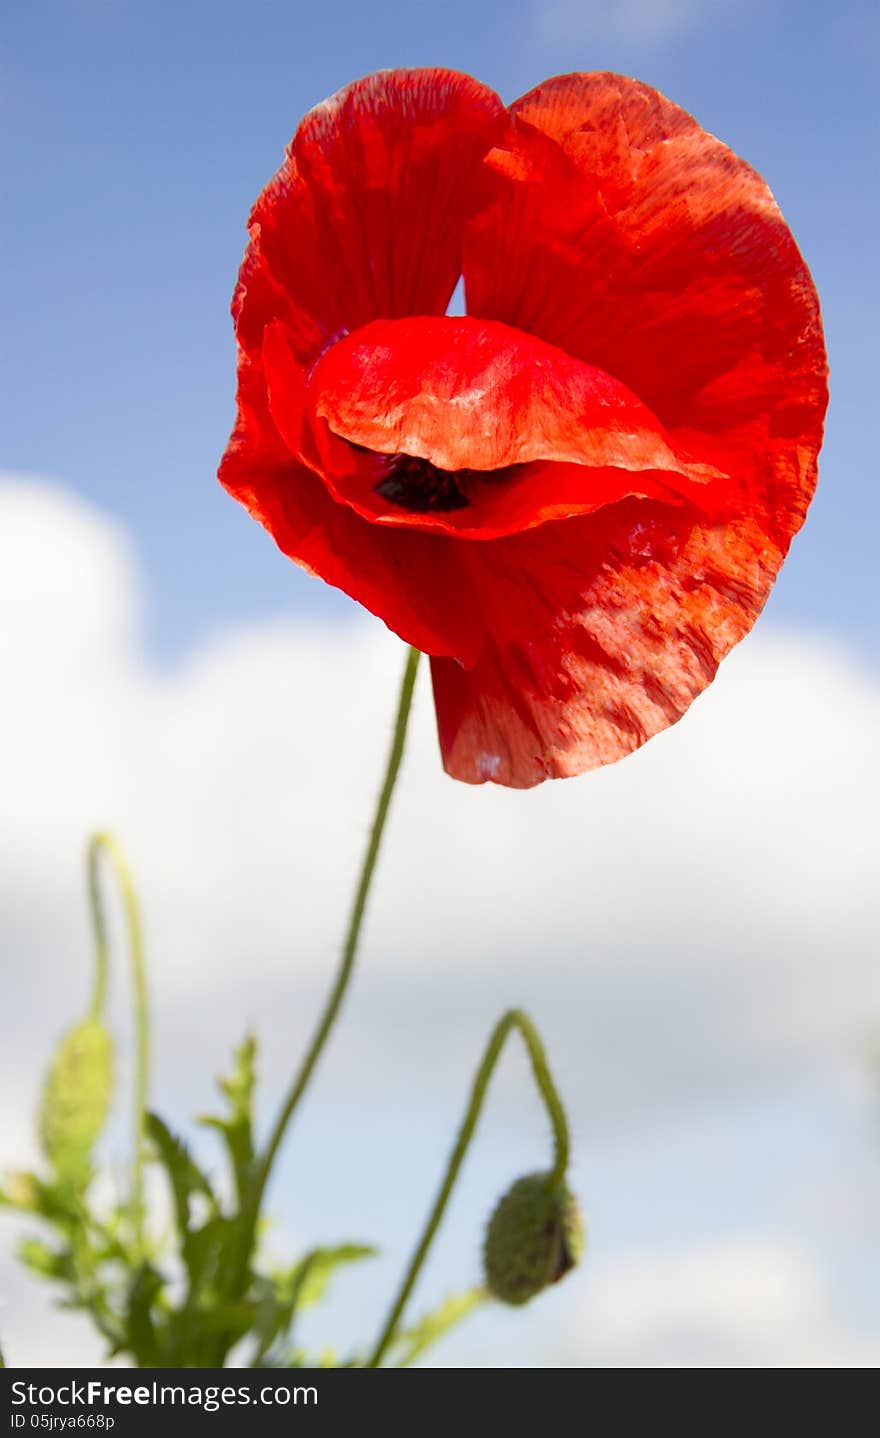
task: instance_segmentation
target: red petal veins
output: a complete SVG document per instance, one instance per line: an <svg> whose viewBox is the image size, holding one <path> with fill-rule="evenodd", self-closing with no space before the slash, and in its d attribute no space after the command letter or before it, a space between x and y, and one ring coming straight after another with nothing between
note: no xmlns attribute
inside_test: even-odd
<svg viewBox="0 0 880 1438"><path fill-rule="evenodd" d="M307 114L298 129L282 166L256 202L251 217L251 253L283 295L289 332L299 361L307 367L328 343L371 319L413 313L444 313L460 273L462 229L482 198L482 160L507 123L501 102L491 90L466 76L446 69L383 71L346 87ZM248 305L246 263L238 309L246 316Z"/></svg>
<svg viewBox="0 0 880 1438"><path fill-rule="evenodd" d="M813 488L826 399L826 365L817 297L809 273L766 184L753 170L679 108L645 86L619 75L570 75L546 82L512 106L514 124L507 141L487 158L494 200L468 228L464 268L469 312L528 330L613 375L632 389L672 433L680 428L695 452L712 461L720 446L738 448L741 481L773 486L781 536L798 528Z"/></svg>
<svg viewBox="0 0 880 1438"><path fill-rule="evenodd" d="M503 107L492 91L468 77L441 69L381 73L348 87L305 116L282 167L258 200L251 215L251 234L232 304L239 353L237 420L218 474L223 485L269 530L284 553L311 572L340 587L426 652L475 658L480 641L470 625L471 597L450 594L446 554L433 536L385 534L336 500L314 468L309 436L301 426L305 369L336 336L377 315L444 310L460 272L461 227L480 199L481 160L505 122ZM424 244L425 226L431 226L432 243Z"/></svg>
<svg viewBox="0 0 880 1438"><path fill-rule="evenodd" d="M680 718L695 697L710 683L721 659L752 626L783 558L754 521L746 519L719 530L684 510L630 500L592 516L556 523L485 546L457 547L477 603L477 619L488 641L477 663L469 669L448 658L433 658L432 669L439 735L445 768L453 777L472 783L492 782L523 788L616 761Z"/></svg>

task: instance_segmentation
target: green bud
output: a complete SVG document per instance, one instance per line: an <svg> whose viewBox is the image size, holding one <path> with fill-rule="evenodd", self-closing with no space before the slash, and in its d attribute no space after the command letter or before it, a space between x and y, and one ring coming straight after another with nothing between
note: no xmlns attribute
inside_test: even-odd
<svg viewBox="0 0 880 1438"><path fill-rule="evenodd" d="M500 1200L489 1222L484 1247L484 1265L487 1286L494 1297L510 1305L521 1305L561 1278L577 1264L584 1246L584 1226L576 1202L564 1182L554 1183L551 1174L537 1173L518 1179Z"/></svg>
<svg viewBox="0 0 880 1438"><path fill-rule="evenodd" d="M39 1130L43 1150L54 1167L67 1178L80 1179L87 1174L91 1150L104 1124L110 1104L113 1072L112 1039L100 1020L89 1018L72 1027L60 1042L45 1081L39 1117Z"/></svg>

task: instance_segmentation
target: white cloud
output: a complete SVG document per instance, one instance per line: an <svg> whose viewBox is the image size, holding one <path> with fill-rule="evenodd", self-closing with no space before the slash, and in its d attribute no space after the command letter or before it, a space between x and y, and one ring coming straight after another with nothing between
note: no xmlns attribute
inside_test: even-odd
<svg viewBox="0 0 880 1438"><path fill-rule="evenodd" d="M492 1021L512 1002L531 1008L542 1030L573 1117L577 1153L732 1095L757 1093L836 1066L880 1017L876 835L880 686L838 642L775 631L764 621L681 724L614 768L523 794L454 784L440 771L427 678L422 674L411 740L368 919L360 970L336 1041L317 1078L317 1112L344 1101L361 1126L418 1098L441 1136L457 1117L468 1079ZM372 809L403 655L399 642L353 608L349 627L290 617L221 633L170 670L152 663L139 642L142 586L126 535L90 507L54 485L13 478L0 485L0 662L4 678L0 756L0 938L6 999L0 1082L17 1122L3 1125L0 1164L21 1162L21 1117L54 1036L74 1017L87 989L89 954L81 866L84 838L95 826L115 827L131 855L145 911L157 1021L157 1099L181 1123L211 1100L213 1077L246 1024L256 1026L264 1046L265 1093L276 1093L305 1037L331 970ZM531 1167L547 1141L522 1058L512 1055L494 1091L492 1131L506 1117ZM434 1140L413 1185L435 1181ZM116 973L115 1023L124 1025L125 980ZM508 1181L510 1155L500 1157L498 1184Z"/></svg>
<svg viewBox="0 0 880 1438"><path fill-rule="evenodd" d="M758 1072L827 1060L857 1042L880 1009L880 981L873 948L880 908L875 878L880 688L838 645L810 637L778 635L765 626L743 646L683 722L613 769L523 794L454 784L439 769L427 677L423 674L411 744L368 922L350 1064L370 1055L373 1074L418 1055L425 1070L469 1063L490 1019L509 1001L535 1006L573 1086L592 1093L592 1109L612 1122L687 1092L752 1082ZM65 1023L88 961L80 865L83 840L93 826L113 825L128 848L141 883L156 992L171 1062L188 1063L180 1044L197 1002L222 1051L247 1019L266 1028L288 1064L289 1046L304 1032L315 986L327 980L372 808L403 649L381 626L354 613L348 629L290 618L222 634L170 673L157 670L138 645L140 585L124 535L86 506L51 486L20 480L0 489L0 598L5 624L0 891L5 953L19 980L21 1044L33 1045L33 1025ZM374 1048L392 1005L400 1017L399 1052Z"/></svg>
<svg viewBox="0 0 880 1438"><path fill-rule="evenodd" d="M549 41L600 40L628 42L640 46L649 47L726 18L732 12L744 9L744 0L682 0L603 0L547 0L546 4L538 1L533 12L535 27L541 37Z"/></svg>
<svg viewBox="0 0 880 1438"><path fill-rule="evenodd" d="M811 1257L791 1243L754 1235L743 1235L699 1244L654 1257L628 1258L604 1265L587 1286L584 1319L585 1340L592 1366L673 1368L768 1367L798 1368L875 1367L880 1360L880 1340L855 1335L840 1322Z"/></svg>

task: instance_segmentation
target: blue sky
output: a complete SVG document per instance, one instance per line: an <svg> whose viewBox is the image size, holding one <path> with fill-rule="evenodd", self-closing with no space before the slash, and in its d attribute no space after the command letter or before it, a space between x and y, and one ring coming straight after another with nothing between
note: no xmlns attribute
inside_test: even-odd
<svg viewBox="0 0 880 1438"><path fill-rule="evenodd" d="M347 81L382 65L437 64L468 70L512 99L549 74L572 69L621 69L657 86L746 157L771 183L813 271L823 303L832 369L832 403L818 499L768 611L775 618L841 631L869 650L878 636L872 577L880 512L872 445L877 319L874 244L880 224L878 186L869 182L877 143L878 27L875 6L861 0L710 4L694 0L627 0L617 7L580 0L361 4L170 3L166 0L45 0L40 6L17 6L6 16L2 69L4 328L7 335L0 388L3 466L59 477L131 523L150 581L150 638L160 652L178 653L219 622L295 606L345 615L349 603L298 574L214 483L214 472L232 420L233 346L227 306L243 246L247 211L305 109Z"/></svg>
<svg viewBox="0 0 880 1438"><path fill-rule="evenodd" d="M294 5L267 0L44 0L6 15L0 66L4 347L0 377L0 473L0 530L0 663L6 682L0 755L0 953L15 981L0 1053L0 1168L26 1160L37 1071L52 1037L76 1014L88 961L79 861L84 834L97 825L116 827L132 856L147 916L157 1021L157 1107L179 1127L210 1102L212 1079L247 1021L264 1039L264 1105L279 1090L325 987L371 807L401 646L346 599L294 568L214 479L233 415L234 351L228 307L250 208L305 109L356 76L389 65L444 64L472 72L510 100L554 72L615 68L656 85L747 158L769 181L812 269L824 308L833 393L817 497L761 621L685 719L621 765L525 795L453 784L442 776L424 681L351 1002L273 1193L280 1246L375 1237L385 1257L351 1279L315 1335L370 1333L417 1230L489 1026L511 1002L527 1006L542 1029L575 1125L575 1182L587 1210L592 1240L583 1272L525 1313L486 1312L437 1358L456 1366L877 1366L880 1185L873 1082L864 1054L880 1017L876 824L878 772L876 381L877 87L880 20L868 0L595 0ZM481 1224L495 1195L542 1160L547 1136L518 1056L499 1072L483 1128L416 1306L473 1280ZM0 1232L0 1336L12 1362L91 1362L97 1349L67 1315L58 1319L13 1265ZM114 1022L125 1033L124 985L115 986Z"/></svg>

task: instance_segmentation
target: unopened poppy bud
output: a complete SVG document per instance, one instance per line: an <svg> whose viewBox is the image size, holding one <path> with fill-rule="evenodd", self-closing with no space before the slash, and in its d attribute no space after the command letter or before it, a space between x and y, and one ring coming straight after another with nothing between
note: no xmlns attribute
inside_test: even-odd
<svg viewBox="0 0 880 1438"><path fill-rule="evenodd" d="M584 1244L584 1226L577 1204L564 1182L554 1182L550 1173L537 1173L518 1179L500 1200L490 1220L484 1246L485 1281L492 1295L511 1306L524 1304L545 1288L561 1279L579 1260Z"/></svg>
<svg viewBox="0 0 880 1438"><path fill-rule="evenodd" d="M58 1170L72 1177L82 1175L87 1171L90 1153L106 1119L111 1097L113 1059L111 1038L99 1019L89 1018L71 1028L59 1044L45 1082L39 1120L40 1136L45 1154Z"/></svg>

